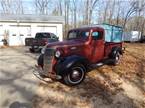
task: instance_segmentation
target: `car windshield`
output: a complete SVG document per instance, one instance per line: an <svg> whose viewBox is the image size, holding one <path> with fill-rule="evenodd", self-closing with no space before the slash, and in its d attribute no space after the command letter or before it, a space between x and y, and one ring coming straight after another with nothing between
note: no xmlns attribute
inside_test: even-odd
<svg viewBox="0 0 145 108"><path fill-rule="evenodd" d="M36 38L38 39L43 38L51 38L50 34L48 33L37 33L35 37Z"/></svg>
<svg viewBox="0 0 145 108"><path fill-rule="evenodd" d="M70 31L68 34L68 37L66 38L70 39L81 38L85 38L89 36L89 31L88 30L86 31L76 30L72 30L74 31Z"/></svg>

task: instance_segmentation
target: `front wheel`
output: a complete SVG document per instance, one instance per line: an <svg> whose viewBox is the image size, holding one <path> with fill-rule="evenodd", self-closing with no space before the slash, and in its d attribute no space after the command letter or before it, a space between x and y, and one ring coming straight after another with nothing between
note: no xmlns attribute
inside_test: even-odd
<svg viewBox="0 0 145 108"><path fill-rule="evenodd" d="M29 48L29 51L32 53L36 52L35 51L35 49L33 48Z"/></svg>
<svg viewBox="0 0 145 108"><path fill-rule="evenodd" d="M37 61L37 65L39 65L43 67L43 59L44 55L42 54L38 57Z"/></svg>
<svg viewBox="0 0 145 108"><path fill-rule="evenodd" d="M69 69L69 73L63 77L63 82L67 85L72 86L80 84L85 78L86 74L86 70L84 66L80 64L77 64L73 66Z"/></svg>

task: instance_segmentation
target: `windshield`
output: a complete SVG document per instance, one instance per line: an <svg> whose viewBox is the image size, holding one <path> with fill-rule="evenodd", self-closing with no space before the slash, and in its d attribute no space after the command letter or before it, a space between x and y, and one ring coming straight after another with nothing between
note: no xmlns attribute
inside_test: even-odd
<svg viewBox="0 0 145 108"><path fill-rule="evenodd" d="M43 38L51 38L50 34L48 33L37 33L35 37L36 38L38 39Z"/></svg>
<svg viewBox="0 0 145 108"><path fill-rule="evenodd" d="M82 38L85 38L89 36L89 31L88 30L84 31L78 30L73 30L74 31L70 31L68 34L68 39Z"/></svg>

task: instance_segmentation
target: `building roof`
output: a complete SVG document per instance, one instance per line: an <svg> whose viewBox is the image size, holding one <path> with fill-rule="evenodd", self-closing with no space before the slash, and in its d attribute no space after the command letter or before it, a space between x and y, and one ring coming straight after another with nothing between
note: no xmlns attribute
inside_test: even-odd
<svg viewBox="0 0 145 108"><path fill-rule="evenodd" d="M36 15L29 14L25 15L0 15L0 22L6 22L4 21L11 22L51 22L60 23L64 23L64 17L62 16L56 16L42 15Z"/></svg>

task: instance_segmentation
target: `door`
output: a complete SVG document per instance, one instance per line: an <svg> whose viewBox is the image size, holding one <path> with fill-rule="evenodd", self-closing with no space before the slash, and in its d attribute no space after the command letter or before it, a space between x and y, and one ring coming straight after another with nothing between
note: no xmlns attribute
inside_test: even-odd
<svg viewBox="0 0 145 108"><path fill-rule="evenodd" d="M16 46L21 45L25 45L25 39L26 37L30 37L31 33L31 29L30 26L22 25L16 26L18 25L11 25L9 31L9 45Z"/></svg>
<svg viewBox="0 0 145 108"><path fill-rule="evenodd" d="M19 33L18 35L19 31L17 25L12 25L11 27L10 25L9 32L9 45L12 46L10 45L15 46L22 44L21 43L19 40Z"/></svg>
<svg viewBox="0 0 145 108"><path fill-rule="evenodd" d="M25 38L31 38L31 27L28 25L23 25L19 26L19 40L21 43L21 45L25 45Z"/></svg>
<svg viewBox="0 0 145 108"><path fill-rule="evenodd" d="M92 32L92 48L93 46L92 51L92 62L94 63L98 62L104 58L104 43L103 34L104 36L103 31L99 31L95 30Z"/></svg>

